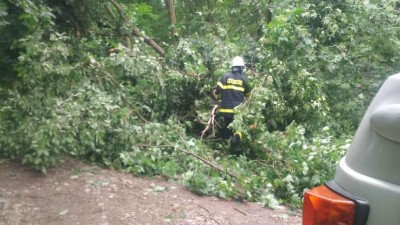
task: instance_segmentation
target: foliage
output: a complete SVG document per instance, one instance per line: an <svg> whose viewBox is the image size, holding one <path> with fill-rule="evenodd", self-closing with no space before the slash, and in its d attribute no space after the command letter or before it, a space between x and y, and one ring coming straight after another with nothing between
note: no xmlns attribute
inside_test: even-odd
<svg viewBox="0 0 400 225"><path fill-rule="evenodd" d="M373 32L369 32L371 26L369 18L373 17L384 24L388 22L387 18L395 15L399 12L383 10L382 6L377 6L366 3L351 4L344 1L334 2L319 2L310 4L302 1L298 1L290 7L285 9L268 24L265 29L265 36L260 41L261 47L256 50L254 54L261 56L261 69L270 73L274 80L274 88L278 93L282 93L282 102L289 110L283 118L279 118L280 112L273 117L277 124L277 128L288 125L295 118L299 123L307 122L306 128L309 129L310 123L316 124L327 119L325 115L332 117L331 123L336 123L334 128L337 133L350 132L356 128L363 111L371 99L383 77L396 71L398 67L393 62L397 60L397 54L388 53L391 57L382 57L380 47L366 40L376 40ZM391 37L396 37L397 30L391 24L388 29L384 28L380 31ZM306 112L307 118L296 115L296 111L302 114ZM370 65L368 69L357 67L366 64ZM381 10L385 11L386 15L380 14ZM385 62L383 68L381 62L382 58ZM370 7L378 7L372 11ZM344 122L338 125L337 121ZM391 3L386 3L386 7Z"/></svg>
<svg viewBox="0 0 400 225"><path fill-rule="evenodd" d="M56 165L62 155L91 160L109 167L128 171L136 175L161 175L182 183L198 194L256 201L273 208L282 203L300 206L303 191L331 179L336 165L347 149L352 135L364 110L385 76L398 70L399 50L398 10L390 0L377 3L341 1L250 1L177 1L175 5L178 17L179 41L176 45L169 45L169 32L165 5L159 1L119 1L128 19L169 50L162 59L148 45L149 39L133 37L110 2L88 1L6 1L0 3L1 59L0 67L2 71L0 94L3 100L0 104L0 157L19 159L44 172L50 167ZM199 137L213 105L209 96L219 78L229 70L229 60L236 55L243 55L248 65L246 72L254 87L245 103L238 107L232 128L243 133L242 156L228 155L226 143L218 139L218 131L201 142ZM126 37L130 40L131 46L126 45Z"/></svg>

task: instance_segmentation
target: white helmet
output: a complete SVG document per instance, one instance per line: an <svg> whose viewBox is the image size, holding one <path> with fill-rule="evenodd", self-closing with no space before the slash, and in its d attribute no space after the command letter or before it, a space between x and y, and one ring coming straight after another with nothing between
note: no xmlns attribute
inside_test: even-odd
<svg viewBox="0 0 400 225"><path fill-rule="evenodd" d="M244 67L245 65L244 66L244 61L242 57L238 56L236 56L232 61L231 67Z"/></svg>

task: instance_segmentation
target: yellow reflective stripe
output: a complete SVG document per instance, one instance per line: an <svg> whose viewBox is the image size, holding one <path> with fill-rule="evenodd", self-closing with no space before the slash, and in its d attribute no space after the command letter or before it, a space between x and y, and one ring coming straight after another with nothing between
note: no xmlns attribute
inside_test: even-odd
<svg viewBox="0 0 400 225"><path fill-rule="evenodd" d="M217 84L221 89L228 90L236 90L244 92L245 89L243 87L239 87L232 85L224 85L220 82L217 82Z"/></svg>
<svg viewBox="0 0 400 225"><path fill-rule="evenodd" d="M242 132L238 131L233 134L235 135L239 135L240 139L242 139L242 135L243 137Z"/></svg>
<svg viewBox="0 0 400 225"><path fill-rule="evenodd" d="M234 110L232 109L227 109L221 108L220 107L219 112L224 113L234 113Z"/></svg>

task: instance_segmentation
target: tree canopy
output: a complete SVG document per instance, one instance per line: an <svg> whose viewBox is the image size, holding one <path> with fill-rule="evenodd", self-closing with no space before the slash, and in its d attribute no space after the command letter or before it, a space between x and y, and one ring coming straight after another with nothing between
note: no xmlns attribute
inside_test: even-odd
<svg viewBox="0 0 400 225"><path fill-rule="evenodd" d="M111 167L130 171L134 174L159 175L178 180L197 193L217 195L222 198L248 199L272 207L280 203L291 203L294 207L301 202L303 190L330 180L336 165L345 152L367 106L385 78L399 70L400 47L399 4L398 0L366 1L337 0L333 1L215 0L198 1L190 0L161 1L147 0L71 0L67 1L45 0L2 0L0 4L0 97L0 156L23 161L44 172L51 166L56 166L63 155L86 159ZM246 62L245 72L254 85L252 93L237 110L232 127L244 134L242 147L244 154L238 157L227 154L227 144L218 139L218 127L199 140L213 106L210 97L218 79L229 70L229 61L236 55L242 55Z"/></svg>

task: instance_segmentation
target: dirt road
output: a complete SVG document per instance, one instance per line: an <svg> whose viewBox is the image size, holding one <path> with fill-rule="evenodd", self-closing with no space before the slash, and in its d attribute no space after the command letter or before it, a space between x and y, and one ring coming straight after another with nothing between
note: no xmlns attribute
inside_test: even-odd
<svg viewBox="0 0 400 225"><path fill-rule="evenodd" d="M129 174L104 169L66 158L61 166L52 170L45 176L17 163L1 161L0 166L0 225L23 225L27 224L38 225L71 225L76 224L93 225L147 225L159 224L210 225L237 225L248 224L255 225L259 224L272 225L301 225L300 213L291 211L283 207L277 210L263 208L255 203L247 203L221 200L215 197L204 197L193 194L180 185L161 178L147 178L135 177Z"/></svg>

